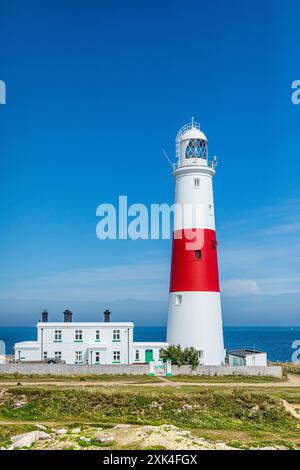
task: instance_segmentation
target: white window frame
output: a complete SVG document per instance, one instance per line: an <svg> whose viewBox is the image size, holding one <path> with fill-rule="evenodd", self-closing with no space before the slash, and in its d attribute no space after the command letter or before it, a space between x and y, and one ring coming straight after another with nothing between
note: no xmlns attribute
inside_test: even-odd
<svg viewBox="0 0 300 470"><path fill-rule="evenodd" d="M61 360L62 358L62 352L60 351L55 351L54 353L54 357L57 359Z"/></svg>
<svg viewBox="0 0 300 470"><path fill-rule="evenodd" d="M194 178L194 188L199 189L200 187L200 178Z"/></svg>
<svg viewBox="0 0 300 470"><path fill-rule="evenodd" d="M113 341L120 341L120 330L113 330Z"/></svg>
<svg viewBox="0 0 300 470"><path fill-rule="evenodd" d="M183 303L183 295L181 294L175 294L175 305L178 306L182 305Z"/></svg>
<svg viewBox="0 0 300 470"><path fill-rule="evenodd" d="M95 339L96 341L100 341L100 330L96 330L95 335Z"/></svg>
<svg viewBox="0 0 300 470"><path fill-rule="evenodd" d="M48 359L48 352L47 351L43 351L43 358L44 360Z"/></svg>
<svg viewBox="0 0 300 470"><path fill-rule="evenodd" d="M75 351L75 363L78 364L83 362L83 352L81 351Z"/></svg>
<svg viewBox="0 0 300 470"><path fill-rule="evenodd" d="M95 362L96 364L100 364L100 353L101 352L97 351L95 353Z"/></svg>
<svg viewBox="0 0 300 470"><path fill-rule="evenodd" d="M55 341L62 341L62 330L56 330L55 329L54 334Z"/></svg>
<svg viewBox="0 0 300 470"><path fill-rule="evenodd" d="M82 337L83 335L82 330L75 330L75 340L78 341L82 341Z"/></svg>
<svg viewBox="0 0 300 470"><path fill-rule="evenodd" d="M140 361L140 350L136 349L135 352L135 361Z"/></svg>
<svg viewBox="0 0 300 470"><path fill-rule="evenodd" d="M120 351L113 351L113 362L120 362L121 360L121 355Z"/></svg>

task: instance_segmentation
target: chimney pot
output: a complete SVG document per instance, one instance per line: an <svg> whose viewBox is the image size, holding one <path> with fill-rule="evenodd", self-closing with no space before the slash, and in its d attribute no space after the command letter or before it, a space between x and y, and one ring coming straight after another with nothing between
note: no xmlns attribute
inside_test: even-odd
<svg viewBox="0 0 300 470"><path fill-rule="evenodd" d="M110 317L111 313L107 308L104 312L104 322L110 322Z"/></svg>
<svg viewBox="0 0 300 470"><path fill-rule="evenodd" d="M67 309L63 312L64 314L64 322L72 322L72 315L73 315L71 311Z"/></svg>
<svg viewBox="0 0 300 470"><path fill-rule="evenodd" d="M45 308L45 310L43 310L42 315L42 322L48 322L48 312Z"/></svg>

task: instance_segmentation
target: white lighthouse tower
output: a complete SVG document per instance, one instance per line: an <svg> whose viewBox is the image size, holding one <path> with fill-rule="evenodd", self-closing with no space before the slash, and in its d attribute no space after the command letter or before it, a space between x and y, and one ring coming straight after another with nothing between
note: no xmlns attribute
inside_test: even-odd
<svg viewBox="0 0 300 470"><path fill-rule="evenodd" d="M212 180L215 173L216 162L208 163L208 142L198 123L193 121L182 127L176 136L176 155L179 161L173 173L175 180L175 209L171 267L167 338L169 344L185 347L193 347L198 351L201 363L205 365L221 365L224 360L224 350L218 267Z"/></svg>

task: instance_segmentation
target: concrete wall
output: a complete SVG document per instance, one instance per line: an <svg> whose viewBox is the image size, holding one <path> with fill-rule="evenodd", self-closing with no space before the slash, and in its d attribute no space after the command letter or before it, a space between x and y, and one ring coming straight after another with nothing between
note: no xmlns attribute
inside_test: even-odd
<svg viewBox="0 0 300 470"><path fill-rule="evenodd" d="M0 374L23 374L27 375L36 374L46 375L44 374L63 375L96 375L107 374L116 375L120 374L137 375L149 375L149 365L85 365L53 364L36 364L16 363L14 364L0 364ZM201 366L194 371L188 366L177 367L172 365L172 371L173 375L219 375L270 376L280 378L282 377L282 366L269 366L265 367L257 366L242 366L238 367L224 366Z"/></svg>
<svg viewBox="0 0 300 470"><path fill-rule="evenodd" d="M193 371L190 366L183 366L179 368L176 366L172 366L172 375L203 375L212 376L216 375L220 376L229 375L256 376L270 376L280 378L282 378L282 367L280 366L218 366L201 366Z"/></svg>

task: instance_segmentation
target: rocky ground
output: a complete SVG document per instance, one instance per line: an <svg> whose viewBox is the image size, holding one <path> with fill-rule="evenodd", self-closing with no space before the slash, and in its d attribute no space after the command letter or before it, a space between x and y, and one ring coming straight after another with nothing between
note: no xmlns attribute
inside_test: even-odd
<svg viewBox="0 0 300 470"><path fill-rule="evenodd" d="M264 383L259 383L250 392L248 383L238 387L227 383L221 386L212 387L176 384L162 386L158 383L152 384L135 385L94 386L86 385L78 388L75 383L50 385L33 383L25 388L23 384L14 385L10 382L0 388L0 450L32 449L37 450L117 450L133 450L137 449L154 450L212 450L247 449L256 448L269 450L278 449L300 449L300 386L289 387L285 382L279 387L269 384L269 388L264 387Z"/></svg>
<svg viewBox="0 0 300 470"><path fill-rule="evenodd" d="M109 430L105 430L100 427L94 427L90 426L86 427L64 428L49 428L39 424L35 424L36 430L11 437L11 444L0 450L14 450L30 448L36 450L98 450L110 448L137 449L205 450L237 450L221 442L209 442L203 438L196 437L191 431L180 429L173 425L149 426L138 426L126 424L120 424ZM261 450L267 450L284 449L284 446L279 447L262 447Z"/></svg>

